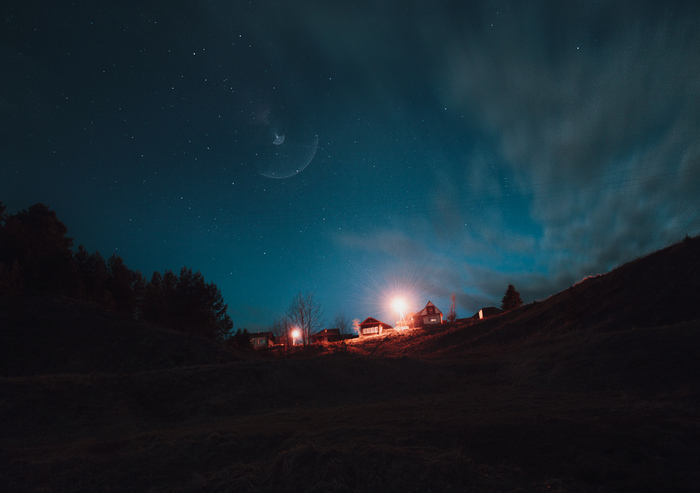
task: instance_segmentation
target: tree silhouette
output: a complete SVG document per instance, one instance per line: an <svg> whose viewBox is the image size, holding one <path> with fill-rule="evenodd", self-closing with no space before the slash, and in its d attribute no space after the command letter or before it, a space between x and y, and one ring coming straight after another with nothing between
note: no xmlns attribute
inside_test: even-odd
<svg viewBox="0 0 700 493"><path fill-rule="evenodd" d="M147 284L140 272L129 269L121 258L114 253L106 263L98 251L90 254L81 244L76 252L72 251L73 240L66 236L67 228L47 206L39 203L13 215L7 214L5 205L0 201L0 300L3 305L11 304L20 308L24 290L50 292L79 297L173 329L200 335L209 339L221 341L230 337L233 326L221 293L214 283L206 283L202 275L183 266L179 276L168 270L162 275L156 272Z"/></svg>
<svg viewBox="0 0 700 493"><path fill-rule="evenodd" d="M277 318L273 323L270 330L273 334L283 340L284 340L285 348L288 349L292 344L292 336L293 324L289 317L285 315Z"/></svg>
<svg viewBox="0 0 700 493"><path fill-rule="evenodd" d="M90 255L81 244L74 256L74 261L76 265L80 276L81 286L80 290L83 298L103 305L107 304L107 308L115 308L113 297L107 294L107 283L109 275L107 264L101 254L97 250ZM105 302L108 298L109 302Z"/></svg>
<svg viewBox="0 0 700 493"><path fill-rule="evenodd" d="M156 271L143 290L143 299L140 307L141 317L145 320L156 323L180 331L196 334L209 339L222 341L228 337L234 325L226 312L227 307L219 290L214 283L206 283L200 271L195 273L187 267L182 267L179 277L170 271L166 271L162 276Z"/></svg>
<svg viewBox="0 0 700 493"><path fill-rule="evenodd" d="M294 326L300 330L304 346L308 345L309 341L310 335L320 329L322 322L322 310L320 306L316 301L312 292L307 292L305 295L300 292L294 298L288 310L288 317Z"/></svg>
<svg viewBox="0 0 700 493"><path fill-rule="evenodd" d="M15 257L11 265L7 265L2 261L9 259L4 257L4 245L7 240L5 236L6 207L0 200L0 309L6 309L11 310L17 307L23 296L24 286L24 280L18 260Z"/></svg>
<svg viewBox="0 0 700 493"><path fill-rule="evenodd" d="M161 325L165 326L169 325L166 316L168 308L168 303L163 284L163 276L158 272L154 272L149 282L145 284L142 300L140 306L140 315L142 319Z"/></svg>
<svg viewBox="0 0 700 493"><path fill-rule="evenodd" d="M106 282L106 286L114 301L117 310L121 311L130 315L136 316L137 312L138 303L143 293L145 283L142 275L138 271L134 271L128 268L121 257L114 254L109 259L107 263L108 275Z"/></svg>
<svg viewBox="0 0 700 493"><path fill-rule="evenodd" d="M4 265L4 263L0 262L0 310L5 311L14 318L19 320L23 318L24 308L23 295L24 297L24 279L18 262L16 259L9 268Z"/></svg>
<svg viewBox="0 0 700 493"><path fill-rule="evenodd" d="M67 228L46 205L38 203L13 215L7 215L3 205L1 214L3 222L0 232L0 262L10 267L16 260L23 273L27 288L44 291L61 292L67 294L76 294L79 284L78 274L73 261L71 248L74 240L66 236Z"/></svg>
<svg viewBox="0 0 700 493"><path fill-rule="evenodd" d="M451 302L450 309L448 313L447 320L452 323L456 320L456 294L452 292L451 298Z"/></svg>
<svg viewBox="0 0 700 493"><path fill-rule="evenodd" d="M234 334L230 339L232 344L237 347L243 349L252 349L251 336L249 332L244 328L243 330L239 329Z"/></svg>
<svg viewBox="0 0 700 493"><path fill-rule="evenodd" d="M352 326L350 321L347 317L344 312L338 312L335 316L332 323L332 328L336 328L340 329L340 335L350 335L350 330Z"/></svg>
<svg viewBox="0 0 700 493"><path fill-rule="evenodd" d="M523 302L521 298L519 293L512 284L509 284L505 293L502 299L502 303L501 308L504 311L508 311L519 307L523 305Z"/></svg>

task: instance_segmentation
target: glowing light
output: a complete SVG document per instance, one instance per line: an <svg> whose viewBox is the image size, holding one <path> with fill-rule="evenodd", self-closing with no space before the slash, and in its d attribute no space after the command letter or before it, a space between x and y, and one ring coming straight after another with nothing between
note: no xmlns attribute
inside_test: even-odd
<svg viewBox="0 0 700 493"><path fill-rule="evenodd" d="M386 322L399 318L392 302L400 297L405 303L403 313L405 317L415 310L415 306L422 306L426 297L425 290L426 286L424 273L407 264L396 265L392 263L376 265L370 270L358 270L357 278L353 281L353 291L358 297L353 301L362 306L362 316L370 315L375 318Z"/></svg>
<svg viewBox="0 0 700 493"><path fill-rule="evenodd" d="M301 336L301 331L298 329L294 329L291 334L293 339L299 339Z"/></svg>
<svg viewBox="0 0 700 493"><path fill-rule="evenodd" d="M406 309L406 303L403 298L395 298L392 302L392 306L395 312L396 312L401 315L403 314Z"/></svg>
<svg viewBox="0 0 700 493"><path fill-rule="evenodd" d="M395 298L392 302L392 306L398 317L396 321L395 327L397 330L402 331L408 328L407 324L404 317L404 313L407 307L407 305L403 298Z"/></svg>

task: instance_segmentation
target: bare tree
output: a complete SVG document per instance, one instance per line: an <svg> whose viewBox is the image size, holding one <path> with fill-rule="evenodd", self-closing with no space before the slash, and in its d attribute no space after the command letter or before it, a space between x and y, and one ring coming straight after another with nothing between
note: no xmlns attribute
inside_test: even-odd
<svg viewBox="0 0 700 493"><path fill-rule="evenodd" d="M292 331L293 325L291 321L288 316L281 316L274 321L271 327L271 332L276 336L283 340L286 348L290 347L292 343Z"/></svg>
<svg viewBox="0 0 700 493"><path fill-rule="evenodd" d="M345 335L350 334L351 323L346 315L342 312L338 312L335 316L332 323L332 328L336 328L340 329L340 334Z"/></svg>
<svg viewBox="0 0 700 493"><path fill-rule="evenodd" d="M456 294L452 292L451 299L451 303L450 310L449 310L447 318L450 323L454 322L456 318Z"/></svg>
<svg viewBox="0 0 700 493"><path fill-rule="evenodd" d="M315 299L312 292L308 292L304 294L300 292L294 298L288 310L287 317L292 323L295 329L299 329L304 346L308 345L310 339L310 335L320 329L323 323L323 315L321 307Z"/></svg>
<svg viewBox="0 0 700 493"><path fill-rule="evenodd" d="M356 319L353 320L352 325L353 329L359 337L360 333L360 320L356 318Z"/></svg>

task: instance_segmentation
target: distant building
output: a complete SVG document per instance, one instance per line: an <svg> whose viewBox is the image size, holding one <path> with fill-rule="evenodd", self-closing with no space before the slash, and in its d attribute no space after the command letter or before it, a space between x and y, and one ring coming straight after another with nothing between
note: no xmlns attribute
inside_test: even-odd
<svg viewBox="0 0 700 493"><path fill-rule="evenodd" d="M484 318L490 317L501 314L502 310L496 307L484 307L471 317L474 320L480 320Z"/></svg>
<svg viewBox="0 0 700 493"><path fill-rule="evenodd" d="M420 311L412 315L413 323L413 327L422 327L428 325L442 324L442 312L429 300L425 307Z"/></svg>
<svg viewBox="0 0 700 493"><path fill-rule="evenodd" d="M330 329L324 329L310 336L310 342L313 344L327 343L339 341L343 339L339 328L332 328Z"/></svg>
<svg viewBox="0 0 700 493"><path fill-rule="evenodd" d="M359 324L360 330L360 337L370 336L375 335L380 335L390 331L394 330L392 326L371 317L369 317Z"/></svg>
<svg viewBox="0 0 700 493"><path fill-rule="evenodd" d="M259 332L250 334L251 346L255 349L260 349L270 347L275 345L275 335L271 332Z"/></svg>

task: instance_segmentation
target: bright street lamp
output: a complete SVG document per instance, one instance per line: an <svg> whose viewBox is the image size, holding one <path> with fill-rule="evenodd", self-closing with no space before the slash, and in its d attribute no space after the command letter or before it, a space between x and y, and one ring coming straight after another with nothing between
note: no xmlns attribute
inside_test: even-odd
<svg viewBox="0 0 700 493"><path fill-rule="evenodd" d="M406 307L406 304L403 298L395 298L392 303L392 307L393 307L395 312L401 314L405 311Z"/></svg>
<svg viewBox="0 0 700 493"><path fill-rule="evenodd" d="M392 303L393 310L398 314L398 319L396 323L397 328L401 330L406 329L407 325L404 316L404 312L407 306L403 298L395 298Z"/></svg>
<svg viewBox="0 0 700 493"><path fill-rule="evenodd" d="M295 345L294 341L296 340L294 339L300 339L301 337L301 332L299 329L295 329L291 332L292 338L292 345Z"/></svg>

